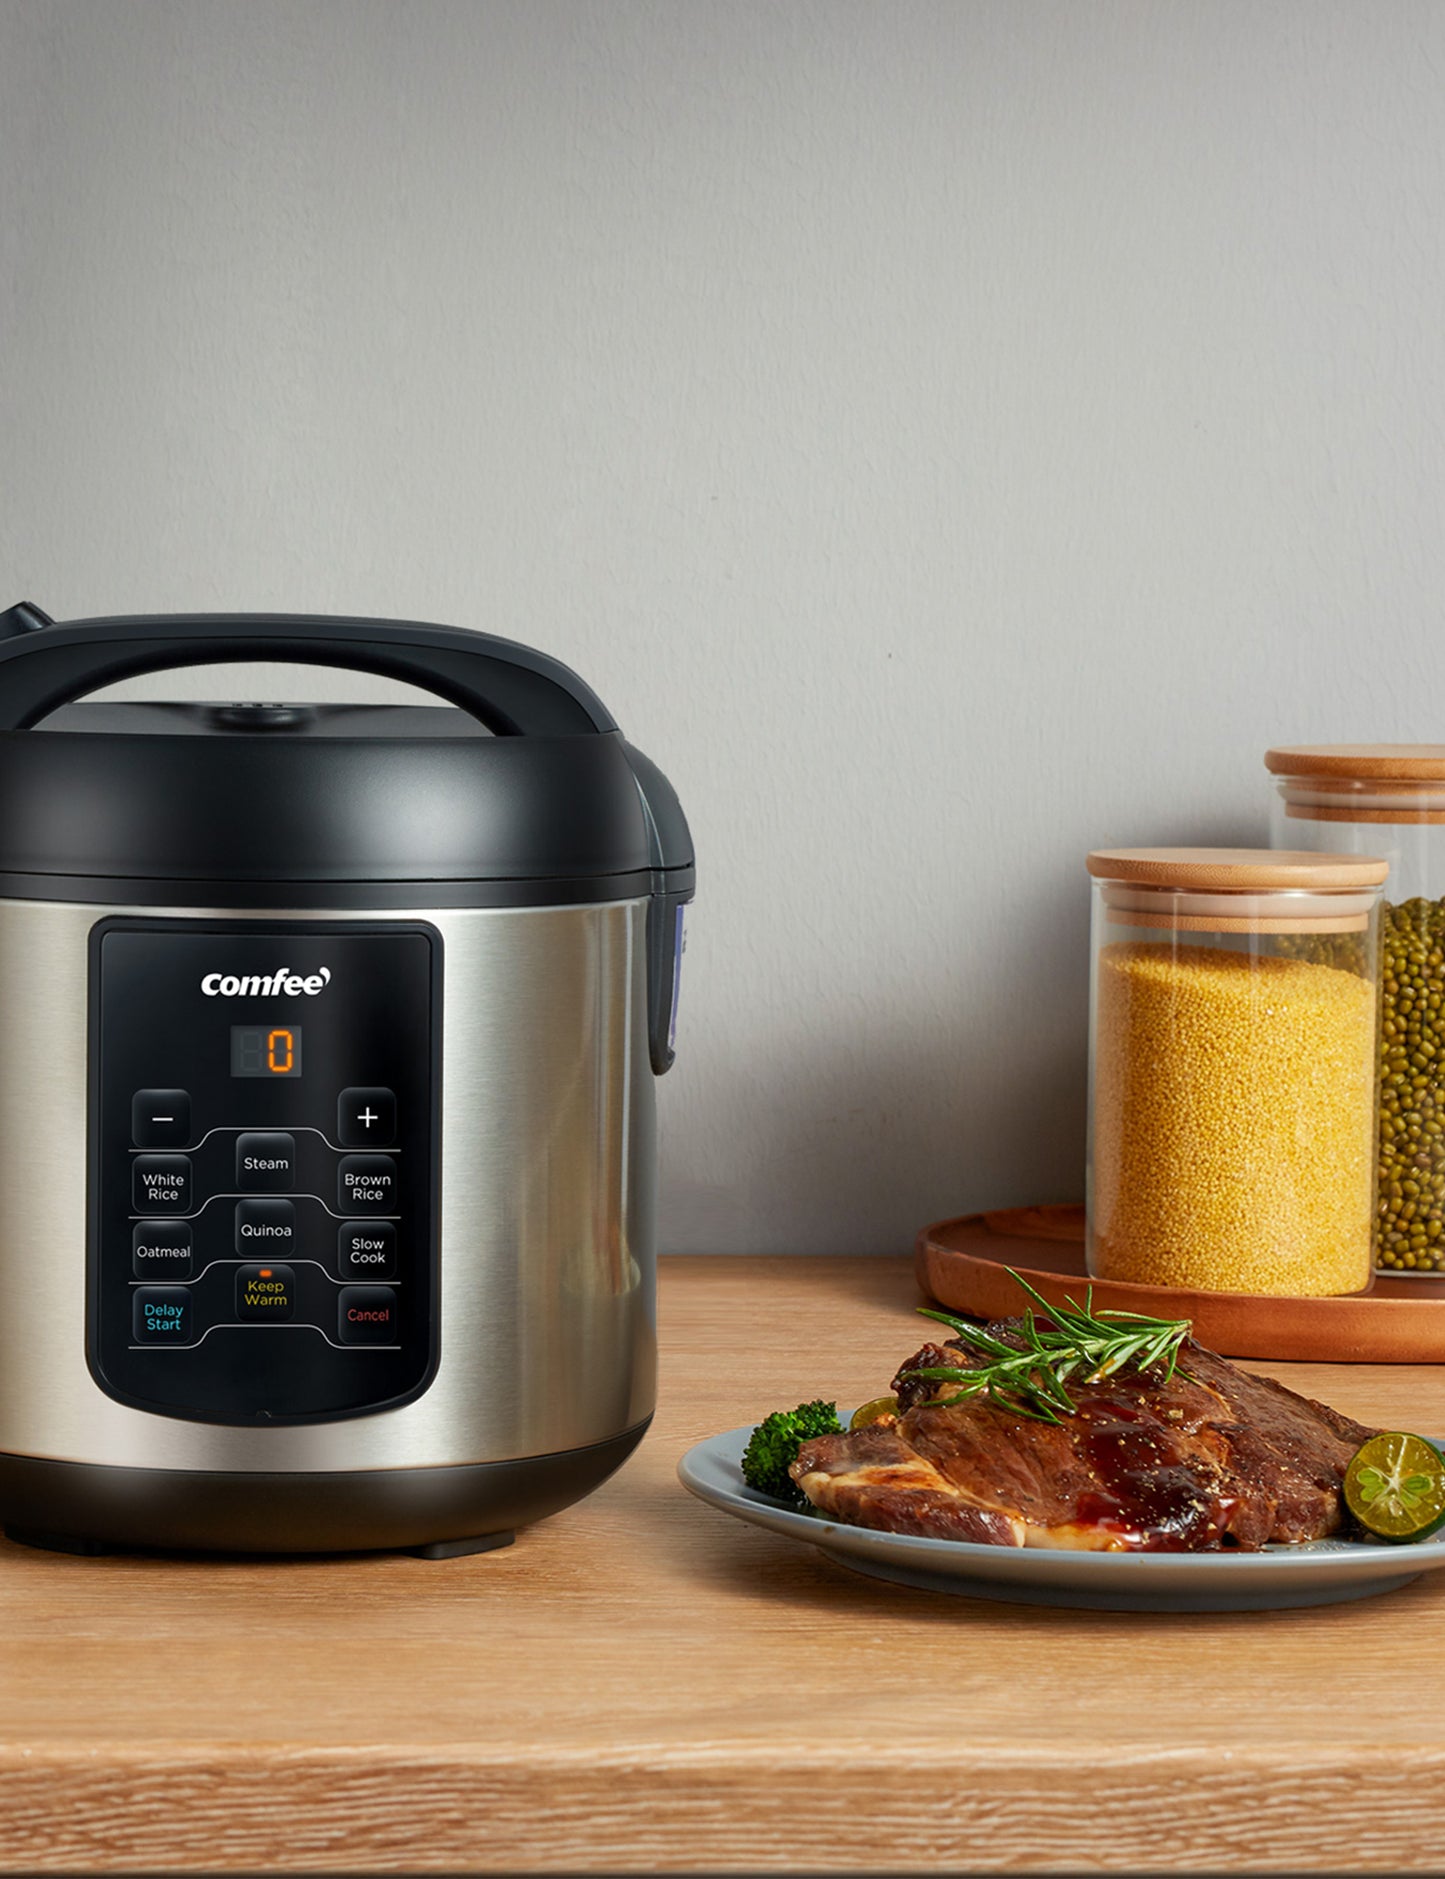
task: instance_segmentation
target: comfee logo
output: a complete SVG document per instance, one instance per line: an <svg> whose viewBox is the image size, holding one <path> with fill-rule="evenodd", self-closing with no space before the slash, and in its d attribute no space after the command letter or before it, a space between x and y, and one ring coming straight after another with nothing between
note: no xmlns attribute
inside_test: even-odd
<svg viewBox="0 0 1445 1879"><path fill-rule="evenodd" d="M213 972L203 976L200 989L206 996L313 996L321 992L331 979L330 969L323 966L318 973L304 976L293 973L289 967L284 966L269 974L240 976Z"/></svg>

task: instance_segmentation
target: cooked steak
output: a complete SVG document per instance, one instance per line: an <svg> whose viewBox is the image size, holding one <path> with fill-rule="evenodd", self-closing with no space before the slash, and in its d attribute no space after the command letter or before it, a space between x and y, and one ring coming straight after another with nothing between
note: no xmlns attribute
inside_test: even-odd
<svg viewBox="0 0 1445 1879"><path fill-rule="evenodd" d="M1298 1542L1326 1536L1340 1527L1342 1474L1354 1450L1375 1431L1232 1363L1190 1340L1183 1345L1173 1378L1127 1366L1100 1383L1069 1383L1076 1411L1054 1424L1019 1416L980 1398L947 1408L933 1401L951 1386L910 1374L923 1367L971 1368L977 1360L958 1343L928 1344L904 1365L895 1381L900 1417L805 1443L790 1472L810 1502L841 1521L881 1530L1002 1545L1107 1550L1257 1549L1268 1542ZM1008 1322L990 1328L1006 1336Z"/></svg>

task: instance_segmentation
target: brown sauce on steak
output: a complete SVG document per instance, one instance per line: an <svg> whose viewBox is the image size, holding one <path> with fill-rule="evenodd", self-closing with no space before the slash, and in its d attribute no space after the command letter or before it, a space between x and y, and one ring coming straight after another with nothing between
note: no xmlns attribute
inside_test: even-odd
<svg viewBox="0 0 1445 1879"><path fill-rule="evenodd" d="M1117 1535L1128 1548L1142 1550L1194 1550L1215 1545L1224 1531L1231 1502L1221 1494L1209 1473L1190 1463L1164 1426L1141 1413L1137 1404L1096 1397L1080 1406L1079 1450L1100 1485L1078 1497L1079 1519Z"/></svg>
<svg viewBox="0 0 1445 1879"><path fill-rule="evenodd" d="M948 1406L949 1385L910 1374L924 1367L971 1368L969 1355L955 1344L928 1344L906 1363L895 1380L899 1420L805 1443L791 1472L810 1502L842 1521L878 1529L998 1544L1113 1550L1188 1551L1314 1539L1335 1531L1342 1519L1340 1487L1347 1460L1372 1431L1265 1378L1255 1377L1189 1340L1173 1376L1127 1367L1099 1383L1070 1383L1076 1412L1053 1424L1026 1418L979 1397Z"/></svg>

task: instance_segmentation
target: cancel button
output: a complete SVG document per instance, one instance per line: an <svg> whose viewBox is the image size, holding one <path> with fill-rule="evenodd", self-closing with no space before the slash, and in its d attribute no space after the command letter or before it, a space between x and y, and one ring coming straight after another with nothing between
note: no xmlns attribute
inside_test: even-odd
<svg viewBox="0 0 1445 1879"><path fill-rule="evenodd" d="M395 1344L399 1342L399 1328L397 1320L397 1293L389 1286L356 1285L342 1287L338 1299L338 1335L341 1342L348 1344Z"/></svg>

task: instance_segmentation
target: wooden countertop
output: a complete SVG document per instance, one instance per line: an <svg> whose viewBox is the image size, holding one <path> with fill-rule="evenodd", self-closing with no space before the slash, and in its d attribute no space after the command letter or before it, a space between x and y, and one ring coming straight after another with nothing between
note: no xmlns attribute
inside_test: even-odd
<svg viewBox="0 0 1445 1879"><path fill-rule="evenodd" d="M3 1870L452 1871L559 1870L1435 1870L1441 1854L1436 1782L1445 1771L1445 1573L1362 1603L1274 1614L1173 1617L1002 1606L887 1586L701 1505L676 1483L675 1462L692 1442L814 1393L854 1402L879 1393L918 1335L909 1261L733 1258L666 1261L661 1296L663 1387L656 1425L638 1455L590 1501L525 1533L511 1550L440 1564L390 1556L278 1564L65 1558L0 1544L0 1866ZM1259 1365L1366 1421L1445 1430L1445 1370Z"/></svg>

